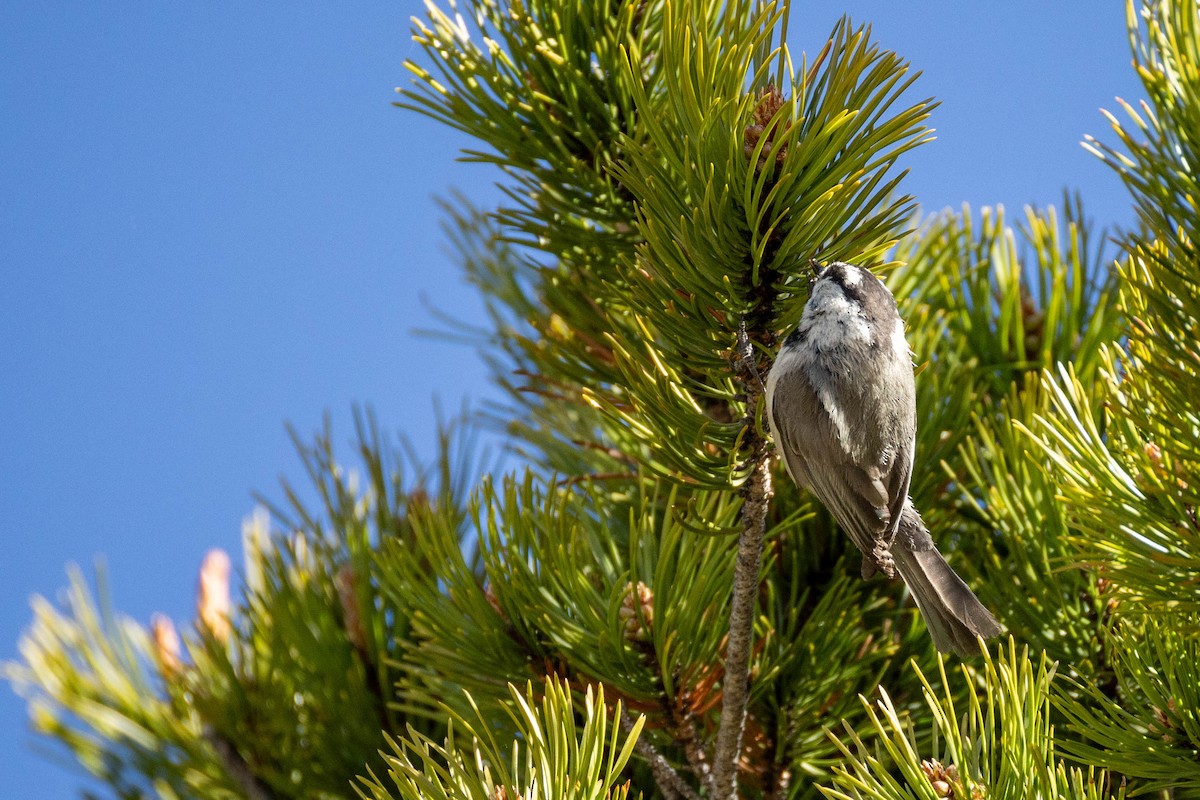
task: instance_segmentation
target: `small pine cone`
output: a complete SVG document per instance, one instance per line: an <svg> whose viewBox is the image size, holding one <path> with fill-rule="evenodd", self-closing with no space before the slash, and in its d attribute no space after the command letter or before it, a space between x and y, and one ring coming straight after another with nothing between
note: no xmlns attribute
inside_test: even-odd
<svg viewBox="0 0 1200 800"><path fill-rule="evenodd" d="M766 88L760 91L758 101L753 113L754 124L764 128L774 117L783 106L784 100L782 93L774 83L770 83Z"/></svg>
<svg viewBox="0 0 1200 800"><path fill-rule="evenodd" d="M1102 576L1096 579L1096 589L1099 596L1109 595L1105 607L1105 613L1110 615L1116 611L1119 605L1120 601L1116 592L1112 591L1113 585L1111 581Z"/></svg>
<svg viewBox="0 0 1200 800"><path fill-rule="evenodd" d="M966 796L964 792L963 785L958 769L954 764L944 765L935 759L922 760L921 768L931 784L937 797L952 800L958 798L965 800ZM978 783L973 782L970 795L970 800L984 800L986 793L985 787Z"/></svg>
<svg viewBox="0 0 1200 800"><path fill-rule="evenodd" d="M180 640L176 629L170 618L162 614L154 614L151 621L151 629L155 647L156 657L161 674L167 678L177 675L182 669Z"/></svg>
<svg viewBox="0 0 1200 800"><path fill-rule="evenodd" d="M939 761L935 759L922 760L921 767L923 772L928 779L937 797L950 799L955 797L954 790L957 783L957 770L953 765L946 767Z"/></svg>
<svg viewBox="0 0 1200 800"><path fill-rule="evenodd" d="M1023 282L1019 287L1021 297L1023 324L1025 335L1025 345L1027 353L1035 353L1041 350L1045 323L1045 312L1037 307L1035 299Z"/></svg>
<svg viewBox="0 0 1200 800"><path fill-rule="evenodd" d="M752 157L755 149L766 133L769 124L784 104L784 97L778 88L772 83L766 88L760 91L752 116L752 122L744 129L744 152L748 159ZM787 131L791 124L776 129L773 136L763 143L756 169L761 170L767 166L767 159L774 142L774 135L779 135ZM786 155L786 147L782 147L776 156L776 164L781 163Z"/></svg>
<svg viewBox="0 0 1200 800"><path fill-rule="evenodd" d="M223 644L228 642L231 627L230 618L231 607L230 592L230 578L231 564L229 556L221 549L212 549L205 555L200 569L197 596L197 615L200 625L210 633L215 640Z"/></svg>
<svg viewBox="0 0 1200 800"><path fill-rule="evenodd" d="M362 621L357 593L355 576L352 567L348 564L342 566L335 575L334 582L343 615L343 622L347 636L354 648L362 653L367 653L365 630Z"/></svg>
<svg viewBox="0 0 1200 800"><path fill-rule="evenodd" d="M639 580L635 588L631 583L626 585L622 605L618 613L623 621L625 638L630 641L646 641L649 637L649 629L653 620L653 594L651 589Z"/></svg>
<svg viewBox="0 0 1200 800"><path fill-rule="evenodd" d="M432 505L430 497L426 489L422 487L417 487L408 495L408 513L421 512L428 512Z"/></svg>

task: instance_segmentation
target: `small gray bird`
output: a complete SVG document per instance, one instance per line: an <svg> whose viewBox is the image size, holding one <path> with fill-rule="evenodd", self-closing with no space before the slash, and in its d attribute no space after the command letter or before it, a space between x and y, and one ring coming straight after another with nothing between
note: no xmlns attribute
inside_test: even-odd
<svg viewBox="0 0 1200 800"><path fill-rule="evenodd" d="M912 357L892 293L868 269L845 263L833 263L817 272L800 323L785 341L767 378L766 393L767 418L789 474L824 504L863 555L862 572L864 579L879 571L892 578L898 571L915 599L937 649L967 655L978 653L977 636L990 637L1001 633L1002 627L939 553L908 495L916 433L915 390Z"/></svg>

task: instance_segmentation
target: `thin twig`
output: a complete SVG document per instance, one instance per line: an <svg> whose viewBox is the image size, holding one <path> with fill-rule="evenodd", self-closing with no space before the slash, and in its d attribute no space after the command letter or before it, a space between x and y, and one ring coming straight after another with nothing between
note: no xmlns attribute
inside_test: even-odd
<svg viewBox="0 0 1200 800"><path fill-rule="evenodd" d="M749 692L749 664L753 635L753 625L759 582L759 573L768 504L773 492L770 468L770 454L767 442L758 432L757 411L763 392L754 364L754 351L744 324L739 329L736 369L746 395L748 439L751 449L752 471L743 490L745 497L741 518L742 526L738 544L725 664L721 715L713 761L714 797L735 799L737 795L737 767L741 750Z"/></svg>
<svg viewBox="0 0 1200 800"><path fill-rule="evenodd" d="M634 749L649 765L657 786L667 800L682 798L686 800L700 800L699 795L688 785L674 768L657 750L649 741L646 735L641 735L635 744ZM618 722L626 735L632 732L633 724L626 712L622 710Z"/></svg>
<svg viewBox="0 0 1200 800"><path fill-rule="evenodd" d="M707 755L696 733L694 721L690 714L685 714L680 718L672 713L672 718L675 737L682 745L690 766L693 772L708 791L710 796L714 794L712 773Z"/></svg>

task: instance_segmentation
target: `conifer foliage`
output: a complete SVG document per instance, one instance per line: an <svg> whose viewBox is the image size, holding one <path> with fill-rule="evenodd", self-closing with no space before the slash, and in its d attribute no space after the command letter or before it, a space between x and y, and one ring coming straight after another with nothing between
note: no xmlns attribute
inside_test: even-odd
<svg viewBox="0 0 1200 800"><path fill-rule="evenodd" d="M74 573L64 608L42 600L7 677L27 698L35 728L63 742L121 798L842 798L1097 798L1152 791L1200 796L1200 596L1194 579L1200 566L1200 263L1194 238L1200 227L1200 13L1194 0L1147 0L1127 6L1134 63L1149 99L1110 118L1116 139L1087 146L1125 180L1140 221L1111 240L1091 232L1079 197L1010 222L1001 209L949 211L921 220L903 185L902 156L928 139L934 110L909 63L845 19L818 52L802 57L786 47L787 3L740 0L433 0L413 33L425 54L398 104L465 132L478 143L464 155L499 171L504 202L484 210L459 197L444 207L461 265L488 302L487 355L507 399L482 416L504 426L522 467L476 478L475 418L445 427L440 459L424 467L360 414L355 454L343 465L328 430L300 448L321 505L307 508L296 493L248 521L238 582L224 553L206 559L194 624L130 621ZM827 513L781 473L763 417L763 384L781 337L800 319L812 264L839 260L875 267L896 294L918 368L918 441L912 493L941 549L1010 631L971 660L937 656L901 584L858 578L858 556Z"/></svg>

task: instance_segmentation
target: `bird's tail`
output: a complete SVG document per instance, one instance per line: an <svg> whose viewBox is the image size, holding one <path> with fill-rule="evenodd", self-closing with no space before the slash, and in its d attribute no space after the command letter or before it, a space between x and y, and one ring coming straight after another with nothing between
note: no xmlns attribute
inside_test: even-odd
<svg viewBox="0 0 1200 800"><path fill-rule="evenodd" d="M936 548L914 551L897 542L892 550L895 566L911 592L925 621L936 648L943 652L954 652L962 656L979 654L978 637L990 638L1001 633L1003 628L960 577L956 574Z"/></svg>

